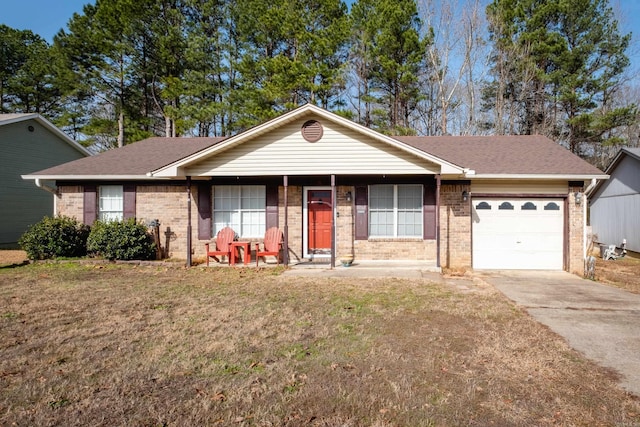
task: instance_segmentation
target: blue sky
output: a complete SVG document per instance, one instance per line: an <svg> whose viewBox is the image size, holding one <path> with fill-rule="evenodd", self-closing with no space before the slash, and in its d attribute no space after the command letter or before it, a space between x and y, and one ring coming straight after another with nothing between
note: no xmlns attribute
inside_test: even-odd
<svg viewBox="0 0 640 427"><path fill-rule="evenodd" d="M21 30L28 29L44 38L51 43L54 35L61 29L66 27L67 23L72 16L74 12L81 12L84 4L96 2L90 0L5 0L0 15L0 23ZM633 44L628 52L631 59L633 69L640 69L640 0L610 0L610 4L616 9L621 11L619 18L622 31L626 32L633 31Z"/></svg>
<svg viewBox="0 0 640 427"><path fill-rule="evenodd" d="M2 10L0 13L0 23L19 30L30 30L39 35L51 43L55 34L61 29L66 27L67 23L75 12L81 13L84 4L96 2L89 0L8 0L3 1Z"/></svg>

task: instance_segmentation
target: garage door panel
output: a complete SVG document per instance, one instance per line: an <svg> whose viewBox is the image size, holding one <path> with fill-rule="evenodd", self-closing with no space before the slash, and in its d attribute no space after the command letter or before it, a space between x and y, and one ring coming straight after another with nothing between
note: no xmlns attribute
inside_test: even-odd
<svg viewBox="0 0 640 427"><path fill-rule="evenodd" d="M548 269L561 270L563 266L563 238L564 220L562 199L474 199L472 216L473 220L473 267L479 269ZM500 207L507 208L513 207L513 209L500 209ZM550 204L550 208L544 209Z"/></svg>

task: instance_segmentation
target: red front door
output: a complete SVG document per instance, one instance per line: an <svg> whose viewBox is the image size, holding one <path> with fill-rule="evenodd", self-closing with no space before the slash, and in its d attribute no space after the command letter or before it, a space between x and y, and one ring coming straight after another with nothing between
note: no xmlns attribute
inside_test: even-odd
<svg viewBox="0 0 640 427"><path fill-rule="evenodd" d="M308 254L331 254L331 231L332 219L331 190L307 190L308 220Z"/></svg>

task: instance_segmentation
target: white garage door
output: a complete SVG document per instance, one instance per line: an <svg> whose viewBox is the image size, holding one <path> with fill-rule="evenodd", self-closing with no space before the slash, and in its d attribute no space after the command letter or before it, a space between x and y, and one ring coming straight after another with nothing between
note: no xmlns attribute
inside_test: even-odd
<svg viewBox="0 0 640 427"><path fill-rule="evenodd" d="M526 269L563 270L564 203L563 199L526 199L522 198L512 199L472 199L472 210L473 268L478 269Z"/></svg>

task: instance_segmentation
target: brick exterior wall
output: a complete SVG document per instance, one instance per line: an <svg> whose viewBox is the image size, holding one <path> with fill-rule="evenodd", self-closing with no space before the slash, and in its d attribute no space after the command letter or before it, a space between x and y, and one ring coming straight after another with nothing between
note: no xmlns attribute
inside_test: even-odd
<svg viewBox="0 0 640 427"><path fill-rule="evenodd" d="M568 220L569 228L568 232L569 248L567 256L567 270L572 273L583 276L584 272L584 226L585 220L584 215L585 209L583 205L587 201L583 195L581 204L577 206L576 202L575 193L584 191L582 186L569 186L568 208Z"/></svg>
<svg viewBox="0 0 640 427"><path fill-rule="evenodd" d="M436 240L408 239L375 239L354 241L355 228L354 223L354 216L355 210L354 201L355 189L351 186L336 186L337 195L336 246L336 259L343 255L353 255L355 260L402 260L435 261L436 257ZM303 193L303 187L297 186L289 186L287 195L288 201L288 215L289 255L291 263L301 260L304 254L304 245L303 228L304 224ZM279 224L282 229L285 223L284 210L284 187L280 187L279 192L280 205L279 214ZM346 192L351 192L352 200L348 201L346 197Z"/></svg>
<svg viewBox="0 0 640 427"><path fill-rule="evenodd" d="M399 260L436 261L436 240L408 239L382 239L354 240L354 201L346 201L346 193L356 194L352 186L337 186L338 217L336 222L337 244L337 257L352 253L356 260ZM161 245L167 257L177 259L186 259L187 231L187 198L185 185L138 185L136 191L136 217L143 223L157 218L161 225L160 233ZM455 268L470 268L472 261L471 232L471 201L462 201L462 191L470 192L469 184L443 183L440 190L440 261L442 267ZM571 186L567 204L568 218L568 234L567 271L582 275L583 263L583 243L584 206L575 204L575 192L583 191L583 187ZM304 255L303 223L303 188L299 186L288 186L288 213L289 255L291 263L300 260ZM83 187L60 185L56 202L56 214L74 217L83 221ZM213 240L198 240L198 191L196 185L192 185L191 205L192 219L192 255L194 260L203 260L205 256L204 244ZM284 186L279 187L279 227L284 229ZM252 251L256 243L252 241Z"/></svg>
<svg viewBox="0 0 640 427"><path fill-rule="evenodd" d="M136 185L136 220L146 223L156 218L160 223L160 238L162 248L167 258L186 259L187 203L186 187L182 185ZM58 186L58 193L56 203L56 214L74 217L79 221L83 221L84 201L83 186L63 186ZM196 256L204 257L204 242L200 245L197 240L197 189L192 187L192 221L193 229L192 252Z"/></svg>
<svg viewBox="0 0 640 427"><path fill-rule="evenodd" d="M464 190L470 193L470 186L466 184L442 184L440 190L440 262L442 267L451 268L471 268L472 253L471 238L471 207L470 196L467 201L462 201L462 194Z"/></svg>
<svg viewBox="0 0 640 427"><path fill-rule="evenodd" d="M343 256L354 256L355 260L356 251L354 246L355 232L354 216L355 214L355 188L351 186L336 186L337 215L336 224L336 257L338 260ZM345 199L348 191L351 195L351 200ZM358 253L359 259L365 259L362 253Z"/></svg>
<svg viewBox="0 0 640 427"><path fill-rule="evenodd" d="M56 207L56 215L62 215L72 217L81 222L83 221L84 203L83 186L59 186L57 191L55 207Z"/></svg>
<svg viewBox="0 0 640 427"><path fill-rule="evenodd" d="M187 218L187 194L185 185L174 185L168 186L156 185L150 186L138 185L136 189L136 218L145 223L157 219L160 223L160 234L161 246L167 258L186 259L187 254L186 250ZM197 200L197 191L192 186L192 203L195 207L193 200ZM194 227L197 227L197 207L196 213ZM205 245L194 245L194 249ZM204 246L201 252L204 257ZM193 234L197 236L197 228Z"/></svg>
<svg viewBox="0 0 640 427"><path fill-rule="evenodd" d="M293 263L303 259L303 211L302 207L303 203L303 198L302 187L294 186L287 186L287 200L288 208L287 210L288 220L287 224L288 228L288 247L289 261ZM279 186L279 227L284 230L285 224L284 199L284 186Z"/></svg>

